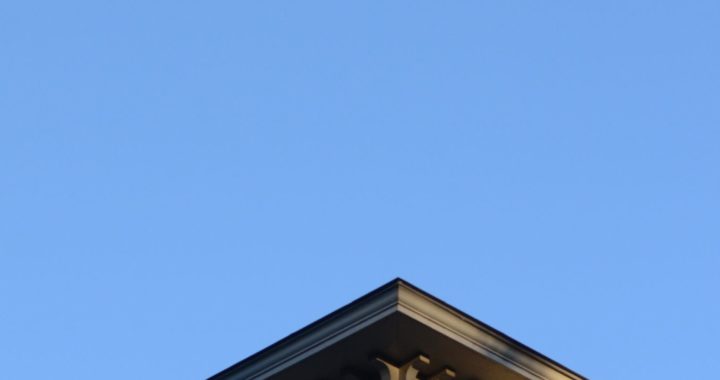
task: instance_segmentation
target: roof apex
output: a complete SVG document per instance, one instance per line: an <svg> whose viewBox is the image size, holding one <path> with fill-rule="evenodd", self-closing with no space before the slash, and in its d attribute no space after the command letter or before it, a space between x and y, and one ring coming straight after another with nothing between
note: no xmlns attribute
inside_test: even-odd
<svg viewBox="0 0 720 380"><path fill-rule="evenodd" d="M586 379L580 375L521 343L398 277L363 296L213 376L209 380L264 380L365 329L392 315L401 314L422 324L426 327L451 339L479 354L503 365L529 379Z"/></svg>

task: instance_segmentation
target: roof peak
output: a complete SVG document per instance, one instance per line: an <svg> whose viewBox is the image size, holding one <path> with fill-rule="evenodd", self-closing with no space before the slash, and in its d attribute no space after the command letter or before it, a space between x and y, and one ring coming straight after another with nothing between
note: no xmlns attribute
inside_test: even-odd
<svg viewBox="0 0 720 380"><path fill-rule="evenodd" d="M449 356L445 351L435 352L434 356L447 356L460 368L467 367L466 371L483 371L491 369L497 372L506 371L528 379L584 379L580 375L428 293L402 278L396 277L387 283L255 354L212 377L215 380L246 380L283 379L282 374L303 367L303 363L319 357L326 357L322 362L327 363L332 362L333 350L345 353L340 357L353 361L355 366L363 367L358 358L367 359L368 351L383 352L390 357L395 356L399 360L413 352L436 351L438 342L442 341L444 346L457 352ZM300 375L296 373L293 378L315 377L320 375L304 373ZM501 379L516 379L509 375L497 377ZM478 364L487 362L484 368L476 368ZM451 359L464 355L466 359Z"/></svg>

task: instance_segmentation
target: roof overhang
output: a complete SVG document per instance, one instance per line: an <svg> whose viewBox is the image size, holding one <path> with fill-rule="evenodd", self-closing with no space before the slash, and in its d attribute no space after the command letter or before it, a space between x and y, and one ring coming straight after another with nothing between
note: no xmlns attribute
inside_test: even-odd
<svg viewBox="0 0 720 380"><path fill-rule="evenodd" d="M210 378L212 380L261 380L336 379L347 373L360 374L355 378L373 378L375 357L393 363L405 363L420 355L430 359L423 369L428 374L448 368L457 374L457 379L539 379L556 380L583 379L585 378L493 328L458 310L401 279L396 279L385 285Z"/></svg>

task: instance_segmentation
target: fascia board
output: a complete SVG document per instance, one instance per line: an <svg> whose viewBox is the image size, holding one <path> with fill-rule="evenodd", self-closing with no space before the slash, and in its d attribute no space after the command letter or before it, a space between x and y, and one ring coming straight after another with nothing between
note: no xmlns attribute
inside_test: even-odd
<svg viewBox="0 0 720 380"><path fill-rule="evenodd" d="M398 312L398 294L393 287L388 284L338 310L291 335L250 357L211 377L209 380L222 379L263 380L283 370L367 327L386 317Z"/></svg>
<svg viewBox="0 0 720 380"><path fill-rule="evenodd" d="M545 380L581 380L586 378L563 367L555 362L485 324L475 319L413 286L406 283L400 283L398 290L398 311L434 330L460 343L484 356L501 363L530 379Z"/></svg>
<svg viewBox="0 0 720 380"><path fill-rule="evenodd" d="M385 285L240 362L213 376L208 380L264 380L365 328L395 313L401 313L450 338L478 353L504 365L532 380L581 380L585 378L493 328L475 319L403 280L397 279Z"/></svg>

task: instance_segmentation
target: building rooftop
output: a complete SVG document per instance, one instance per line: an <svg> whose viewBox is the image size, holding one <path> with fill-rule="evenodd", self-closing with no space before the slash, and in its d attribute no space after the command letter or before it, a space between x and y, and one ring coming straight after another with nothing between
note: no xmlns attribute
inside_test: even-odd
<svg viewBox="0 0 720 380"><path fill-rule="evenodd" d="M462 380L569 379L585 379L584 377L482 322L468 315L401 279L396 279L215 375L209 380L314 380L329 379L367 380L454 379Z"/></svg>

